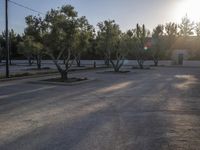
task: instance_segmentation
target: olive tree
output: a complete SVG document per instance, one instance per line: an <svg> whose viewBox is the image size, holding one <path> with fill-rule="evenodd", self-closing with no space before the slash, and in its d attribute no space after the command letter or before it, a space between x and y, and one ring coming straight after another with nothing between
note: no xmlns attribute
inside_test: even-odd
<svg viewBox="0 0 200 150"><path fill-rule="evenodd" d="M41 69L41 65L42 57L44 54L43 43L43 39L46 28L44 20L39 16L30 16L32 15L28 16L25 19L27 27L26 26L24 33L25 31L25 36L29 37L29 41L30 39L32 43L31 43L34 48L33 48L31 53L32 55L36 60L37 64L37 68L40 69ZM31 63L29 59L29 64ZM30 57L29 58L30 60Z"/></svg>
<svg viewBox="0 0 200 150"><path fill-rule="evenodd" d="M119 72L121 67L123 66L124 60L128 50L128 46L127 44L128 40L128 36L126 34L122 34L118 24L116 24L114 20L110 20L106 21L98 23L99 30L98 33L97 37L98 45L99 49L101 50L105 57L112 65L112 68L113 66L115 72Z"/></svg>
<svg viewBox="0 0 200 150"><path fill-rule="evenodd" d="M134 41L135 45L134 47L134 51L133 51L136 58L138 64L141 70L142 69L144 68L144 63L146 59L147 54L147 50L145 46L145 45L147 41L147 39L150 33L149 30L146 29L145 25L140 26L138 23L135 30L134 28L134 36L135 34Z"/></svg>
<svg viewBox="0 0 200 150"><path fill-rule="evenodd" d="M76 63L77 63L77 67L80 67L81 65L81 55L84 51L85 53L89 47L90 41L89 41L92 37L94 33L94 29L93 28L89 23L85 16L81 17L77 19L78 23L78 28L77 26L76 34L73 36L75 37L75 41L74 42L76 43L73 51Z"/></svg>
<svg viewBox="0 0 200 150"><path fill-rule="evenodd" d="M37 60L37 68L40 69L41 69L41 62L39 60L42 60L39 57L41 56L41 52L43 48L43 45L39 42L35 42L34 37L30 36L25 36L22 42L21 41L18 45L19 52L25 56L28 60L30 66L32 63L32 58L33 56L37 56L38 59Z"/></svg>
<svg viewBox="0 0 200 150"><path fill-rule="evenodd" d="M161 58L163 54L164 44L164 38L163 40L164 36L164 27L163 25L159 25L153 30L152 39L151 55L152 56L154 63L155 66L158 66L159 59Z"/></svg>
<svg viewBox="0 0 200 150"><path fill-rule="evenodd" d="M46 31L44 37L44 45L46 50L46 54L50 56L58 70L63 80L68 80L68 73L74 61L73 52L74 47L76 47L75 36L77 28L78 28L77 13L71 5L65 5L60 8L56 9L53 9L46 14L45 21ZM64 68L59 62L59 61L62 57L66 59L64 63Z"/></svg>
<svg viewBox="0 0 200 150"><path fill-rule="evenodd" d="M21 43L21 36L18 34L12 29L10 29L8 33L9 39L9 62L11 66L12 64L12 59L13 59L18 55L18 51L17 46L20 41ZM1 36L0 38L0 42L3 46L5 49L6 45L6 33L7 32L3 31Z"/></svg>
<svg viewBox="0 0 200 150"><path fill-rule="evenodd" d="M179 34L178 31L178 25L176 23L170 22L168 23L166 23L165 28L165 51L166 49L165 55L168 55L166 56L171 57L173 49L174 48L172 48L175 42L176 41Z"/></svg>
<svg viewBox="0 0 200 150"><path fill-rule="evenodd" d="M111 56L112 59L110 61L115 71L115 72L119 72L121 67L124 65L125 58L131 49L132 47L132 42L133 42L131 38L128 33L121 33L118 43L115 49L113 49ZM112 60L114 59L115 61Z"/></svg>
<svg viewBox="0 0 200 150"><path fill-rule="evenodd" d="M97 34L98 47L101 52L104 56L106 61L107 60L108 61L108 65L109 65L111 58L111 54L114 49L116 49L116 47L118 43L121 31L120 31L118 23L117 25L114 20L106 20L106 21L98 23L97 25L99 29L98 33Z"/></svg>

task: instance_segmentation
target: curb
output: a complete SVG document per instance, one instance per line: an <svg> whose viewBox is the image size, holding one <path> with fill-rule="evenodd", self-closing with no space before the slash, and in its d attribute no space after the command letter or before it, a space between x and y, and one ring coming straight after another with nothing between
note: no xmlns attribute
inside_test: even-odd
<svg viewBox="0 0 200 150"><path fill-rule="evenodd" d="M19 77L4 78L0 79L0 82L12 81L19 80L27 79L34 78L44 77L47 76L58 75L60 74L56 71L57 72L51 72L44 74L36 74L30 75ZM81 71L97 70L103 69L107 68L105 67L100 67L95 69L91 68L80 69L74 70L70 70L69 73Z"/></svg>
<svg viewBox="0 0 200 150"><path fill-rule="evenodd" d="M20 77L16 77L6 78L0 79L0 82L12 81L19 80L28 79L32 78L36 78L48 76L60 74L57 72L49 72L51 73L41 74L36 74L25 76Z"/></svg>
<svg viewBox="0 0 200 150"><path fill-rule="evenodd" d="M88 79L83 81L79 81L72 83L66 83L60 82L56 82L42 81L43 80L37 81L29 81L29 83L40 84L56 85L65 86L73 86L82 84L87 83L94 81L98 81L97 80L96 78L92 79Z"/></svg>

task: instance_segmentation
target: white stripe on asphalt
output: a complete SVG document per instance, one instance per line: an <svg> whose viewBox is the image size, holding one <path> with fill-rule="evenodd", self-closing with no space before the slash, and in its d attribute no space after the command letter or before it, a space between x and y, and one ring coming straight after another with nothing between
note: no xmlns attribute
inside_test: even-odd
<svg viewBox="0 0 200 150"><path fill-rule="evenodd" d="M20 95L25 94L31 93L39 91L49 89L51 89L57 86L47 86L49 87L44 87L36 89L24 91L23 92L19 92L11 94L5 95L0 96L0 99L7 98Z"/></svg>

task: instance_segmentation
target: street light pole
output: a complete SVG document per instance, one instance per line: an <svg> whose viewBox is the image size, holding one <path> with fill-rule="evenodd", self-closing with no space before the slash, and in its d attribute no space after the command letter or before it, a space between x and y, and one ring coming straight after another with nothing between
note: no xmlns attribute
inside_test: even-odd
<svg viewBox="0 0 200 150"><path fill-rule="evenodd" d="M9 35L8 30L8 0L5 0L5 30L6 34L5 32L6 36L6 78L9 78L9 37L8 33Z"/></svg>

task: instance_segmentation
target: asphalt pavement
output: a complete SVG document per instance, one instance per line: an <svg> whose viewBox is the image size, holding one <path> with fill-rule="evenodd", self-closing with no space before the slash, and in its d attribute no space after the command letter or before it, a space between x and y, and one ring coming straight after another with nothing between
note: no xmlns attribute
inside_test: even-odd
<svg viewBox="0 0 200 150"><path fill-rule="evenodd" d="M183 150L199 150L200 144L200 68L173 68L167 67L165 68L153 68L149 70L133 70L129 73L120 74L106 73L102 71L90 71L73 73L69 76L96 78L95 81L78 85L68 86L44 84L29 82L32 81L41 80L42 78L18 80L5 82L0 82L0 150L174 150L178 149Z"/></svg>

